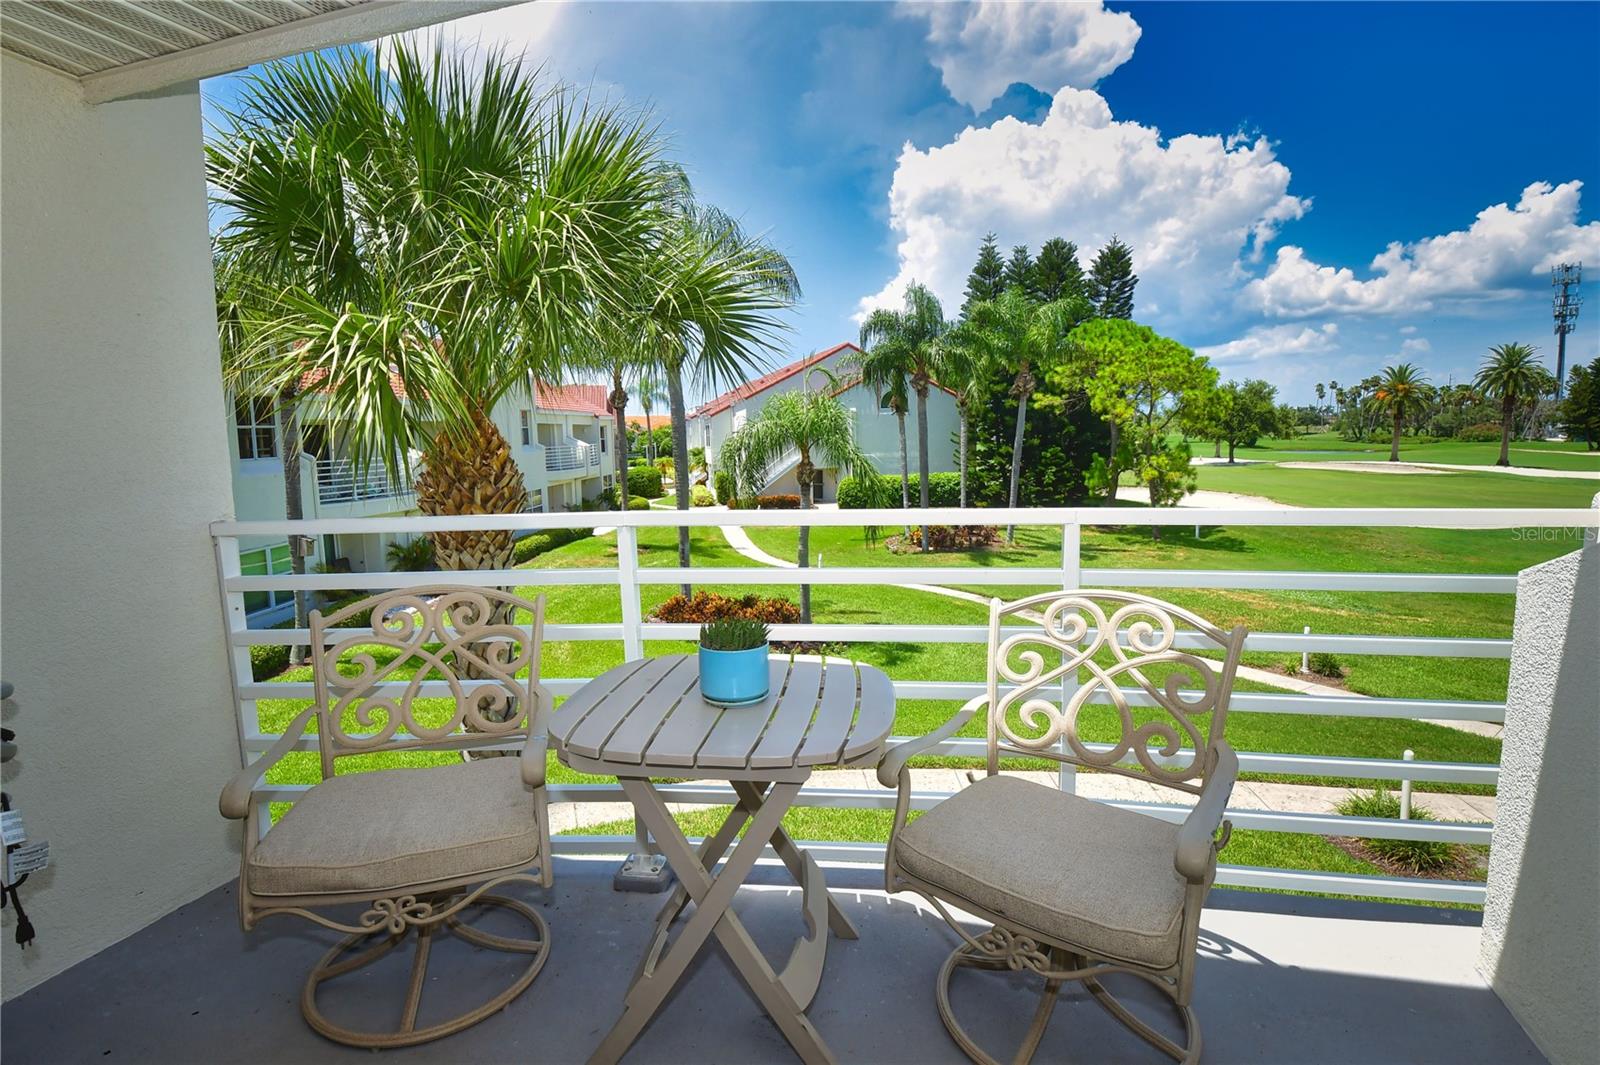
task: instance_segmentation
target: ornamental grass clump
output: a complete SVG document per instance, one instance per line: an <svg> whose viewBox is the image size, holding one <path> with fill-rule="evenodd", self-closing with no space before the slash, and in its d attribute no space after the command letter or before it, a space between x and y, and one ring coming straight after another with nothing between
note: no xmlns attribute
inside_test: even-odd
<svg viewBox="0 0 1600 1065"><path fill-rule="evenodd" d="M1373 856L1414 874L1425 874L1445 869L1459 862L1462 853L1454 844L1435 840L1408 840L1369 838L1360 841L1364 850ZM1336 810L1344 816L1399 819L1400 815L1400 799L1391 792L1381 787L1370 793L1355 793L1339 803ZM1410 814L1410 820L1433 821L1431 812L1413 802Z"/></svg>
<svg viewBox="0 0 1600 1065"><path fill-rule="evenodd" d="M739 651L762 647L769 642L769 630L766 624L752 619L738 618L727 618L708 622L702 625L700 632L699 645L707 650L722 651Z"/></svg>

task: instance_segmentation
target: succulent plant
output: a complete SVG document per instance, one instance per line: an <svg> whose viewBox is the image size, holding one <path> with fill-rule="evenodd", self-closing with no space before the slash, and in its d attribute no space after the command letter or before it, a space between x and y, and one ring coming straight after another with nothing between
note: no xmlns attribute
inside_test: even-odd
<svg viewBox="0 0 1600 1065"><path fill-rule="evenodd" d="M706 622L701 626L699 641L700 646L709 650L734 651L759 648L769 641L769 630L767 624L751 619L727 618Z"/></svg>

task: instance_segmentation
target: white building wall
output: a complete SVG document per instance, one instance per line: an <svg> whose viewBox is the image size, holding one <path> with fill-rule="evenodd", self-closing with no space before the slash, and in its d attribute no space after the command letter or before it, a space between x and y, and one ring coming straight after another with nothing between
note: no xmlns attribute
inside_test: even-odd
<svg viewBox="0 0 1600 1065"><path fill-rule="evenodd" d="M22 889L38 939L26 952L12 948L10 909L5 912L3 994L11 998L235 875L239 826L218 816L216 797L239 758L209 524L231 510L228 450L220 376L202 158L199 96L194 83L133 100L88 107L74 82L12 57L0 58L0 204L4 313L0 328L4 389L0 409L4 462L0 589L5 611L0 670L17 686L20 757L6 766L5 787L22 809L32 838L51 840L53 864Z"/></svg>
<svg viewBox="0 0 1600 1065"><path fill-rule="evenodd" d="M1593 1062L1600 1039L1600 883L1600 779L1595 768L1600 749L1600 546L1592 541L1581 550L1524 571L1519 575L1497 812L1492 841L1479 963L1490 983L1540 1049L1556 1065Z"/></svg>

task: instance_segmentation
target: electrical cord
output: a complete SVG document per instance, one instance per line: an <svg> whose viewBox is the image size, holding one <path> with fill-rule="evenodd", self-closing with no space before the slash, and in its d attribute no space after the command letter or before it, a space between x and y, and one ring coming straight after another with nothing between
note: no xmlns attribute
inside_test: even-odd
<svg viewBox="0 0 1600 1065"><path fill-rule="evenodd" d="M25 949L35 939L35 930L27 916L20 899L18 888L28 880L28 874L22 874L15 883L5 884L0 892L0 911L9 904L15 911L16 919L15 940L21 949ZM0 811L10 811L11 804L7 794L0 792ZM18 848L22 844L11 844L4 849L8 853ZM7 741L12 739L11 730L3 730L7 735L3 738Z"/></svg>

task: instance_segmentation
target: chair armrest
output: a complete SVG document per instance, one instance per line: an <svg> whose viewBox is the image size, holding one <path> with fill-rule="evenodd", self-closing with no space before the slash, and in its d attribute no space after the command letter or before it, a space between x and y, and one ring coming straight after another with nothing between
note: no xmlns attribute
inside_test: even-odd
<svg viewBox="0 0 1600 1065"><path fill-rule="evenodd" d="M926 735L908 740L887 750L879 765L877 778L884 787L895 787L902 772L909 759L940 744L951 737L969 722L978 708L986 704L988 700L988 695L981 695L970 700L951 718L943 725Z"/></svg>
<svg viewBox="0 0 1600 1065"><path fill-rule="evenodd" d="M252 793L268 769L292 749L318 709L314 705L307 708L292 721L278 740L262 757L240 770L224 788L219 798L219 810L223 817L231 819L243 819L248 815Z"/></svg>
<svg viewBox="0 0 1600 1065"><path fill-rule="evenodd" d="M541 686L535 693L538 703L530 715L529 732L520 756L520 771L523 782L533 788L544 787L546 777L548 744L547 719L553 707L553 695Z"/></svg>
<svg viewBox="0 0 1600 1065"><path fill-rule="evenodd" d="M1223 816L1238 774L1238 758L1231 746L1219 741L1217 762L1206 780L1198 801L1180 827L1175 858L1175 870L1191 883L1203 883L1211 874L1218 830L1224 826Z"/></svg>

